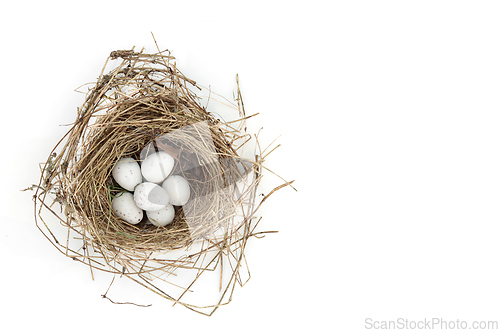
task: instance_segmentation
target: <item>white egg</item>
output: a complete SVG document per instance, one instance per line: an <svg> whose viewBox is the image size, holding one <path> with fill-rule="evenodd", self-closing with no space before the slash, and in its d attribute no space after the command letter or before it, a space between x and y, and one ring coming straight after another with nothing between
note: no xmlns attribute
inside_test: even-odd
<svg viewBox="0 0 500 333"><path fill-rule="evenodd" d="M159 151L147 156L141 164L141 170L142 174L147 181L155 183L159 183L165 179L169 176L174 166L175 161L170 155L163 151Z"/></svg>
<svg viewBox="0 0 500 333"><path fill-rule="evenodd" d="M162 186L167 192L169 196L169 203L176 206L181 206L187 203L190 197L190 188L189 184L186 179L179 175L172 175L163 182Z"/></svg>
<svg viewBox="0 0 500 333"><path fill-rule="evenodd" d="M140 184L135 188L134 195L134 202L138 207L147 211L156 211L165 208L169 202L169 196L166 190L160 186L156 184L149 182L145 182Z"/></svg>
<svg viewBox="0 0 500 333"><path fill-rule="evenodd" d="M165 226L169 224L173 221L175 215L175 211L174 207L170 204L169 203L166 207L160 210L156 211L147 211L146 213L148 218L151 222L153 224L157 226Z"/></svg>
<svg viewBox="0 0 500 333"><path fill-rule="evenodd" d="M114 167L112 171L112 175L115 180L120 186L129 191L133 191L135 187L142 182L141 170L139 164L132 158L121 158Z"/></svg>
<svg viewBox="0 0 500 333"><path fill-rule="evenodd" d="M128 192L121 192L112 199L112 208L116 216L131 224L136 224L140 222L143 218L143 210L135 204L133 195Z"/></svg>

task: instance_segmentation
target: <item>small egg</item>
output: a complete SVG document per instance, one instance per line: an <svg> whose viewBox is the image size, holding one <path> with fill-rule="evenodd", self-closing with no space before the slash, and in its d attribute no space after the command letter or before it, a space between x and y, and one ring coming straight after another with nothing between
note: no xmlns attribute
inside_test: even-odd
<svg viewBox="0 0 500 333"><path fill-rule="evenodd" d="M159 183L165 179L169 176L174 166L175 161L170 155L163 151L159 151L147 156L141 164L141 170L142 174L147 181L155 183Z"/></svg>
<svg viewBox="0 0 500 333"><path fill-rule="evenodd" d="M176 206L181 206L187 203L190 197L190 187L188 181L180 175L172 175L163 182L162 187L165 189L169 196L169 203Z"/></svg>
<svg viewBox="0 0 500 333"><path fill-rule="evenodd" d="M136 224L140 222L143 218L143 210L135 204L133 195L128 192L121 192L112 199L112 208L116 216L131 224Z"/></svg>
<svg viewBox="0 0 500 333"><path fill-rule="evenodd" d="M135 188L134 195L134 202L138 207L147 211L156 211L162 209L166 207L169 201L169 196L166 190L160 186L156 184L149 182L145 182L140 184Z"/></svg>
<svg viewBox="0 0 500 333"><path fill-rule="evenodd" d="M170 204L169 203L166 207L160 210L156 211L147 211L146 213L149 220L153 225L160 226L165 226L169 224L173 221L175 215L175 211L174 207Z"/></svg>
<svg viewBox="0 0 500 333"><path fill-rule="evenodd" d="M115 180L120 186L129 191L133 191L135 187L142 182L142 178L139 163L132 158L121 158L116 164L112 170L112 175Z"/></svg>

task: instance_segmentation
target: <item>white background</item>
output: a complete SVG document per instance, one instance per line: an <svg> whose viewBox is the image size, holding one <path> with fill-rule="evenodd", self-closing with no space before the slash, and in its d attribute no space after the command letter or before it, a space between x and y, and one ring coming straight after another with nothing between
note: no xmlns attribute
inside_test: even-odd
<svg viewBox="0 0 500 333"><path fill-rule="evenodd" d="M116 1L18 1L3 9L0 23L1 97L2 182L0 220L0 297L2 325L10 331L99 332L227 331L248 332L364 332L366 318L381 320L440 318L447 320L500 320L500 239L500 4L495 1L420 1ZM260 113L251 124L254 130L264 126L262 140L269 143L281 134L277 142L282 145L269 157L267 166L288 180L296 179L297 192L287 187L272 196L260 212L263 230L281 231L250 243L247 254L253 279L243 288L237 288L232 302L208 318L154 297L153 307L141 308L129 305L114 305L101 297L111 280L103 275L92 281L88 268L59 254L34 226L32 193L18 191L38 181L38 165L68 128L58 125L72 123L84 97L73 89L96 79L110 51L133 47L155 51L151 31L162 49L172 50L179 68L189 77L230 99L235 89L235 76L238 72L247 113ZM272 177L263 193L281 181ZM115 294L115 301L135 301Z"/></svg>

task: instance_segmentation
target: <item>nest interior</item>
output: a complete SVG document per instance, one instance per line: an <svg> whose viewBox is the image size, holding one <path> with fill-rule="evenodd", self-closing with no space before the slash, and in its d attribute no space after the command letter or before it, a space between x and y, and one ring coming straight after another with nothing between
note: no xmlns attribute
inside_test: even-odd
<svg viewBox="0 0 500 333"><path fill-rule="evenodd" d="M199 313L210 315L220 306L230 301L235 285L245 283L240 274L245 262L244 250L249 237L258 237L267 232L256 232L255 228L260 220L254 215L262 203L276 190L292 183L286 182L258 200L256 190L262 177L264 154L258 145L253 159L241 157L238 152L252 137L246 132L245 113L239 88L235 108L239 117L238 121L223 122L206 110L192 89L200 89L193 80L187 78L177 69L174 57L167 51L150 54L128 50L111 52L96 83L87 93L84 104L78 110L76 120L66 135L54 148L45 164L35 195L36 223L45 236L65 255L88 265L91 271L99 270L127 277L159 295ZM141 162L150 152L164 150L176 159L174 172L187 179L191 188L191 199L182 207L177 207L174 222L165 227L157 227L147 223L146 218L138 225L129 225L115 216L111 208L111 200L121 189L111 176L112 167L121 157L131 157ZM185 296L205 272L214 272L219 266L221 270L224 262L227 275L223 286L222 272L218 287L219 295L214 304L199 304L184 301ZM174 288L162 288L164 283L179 270L188 270L195 273L193 278ZM67 240L62 240L51 231L52 225L45 222L43 214L48 212L56 216L67 231ZM116 59L121 60L120 64L105 74L108 63ZM53 207L54 203L61 205L59 211Z"/></svg>

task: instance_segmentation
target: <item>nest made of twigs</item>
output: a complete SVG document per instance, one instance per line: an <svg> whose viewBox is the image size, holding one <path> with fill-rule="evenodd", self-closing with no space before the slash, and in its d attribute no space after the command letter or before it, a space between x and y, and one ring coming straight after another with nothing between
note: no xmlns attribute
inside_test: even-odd
<svg viewBox="0 0 500 333"><path fill-rule="evenodd" d="M84 104L79 108L76 121L50 154L35 192L36 222L38 227L57 249L66 255L89 266L92 273L95 269L130 278L161 296L201 313L210 315L221 305L230 302L235 284L245 284L239 272L245 265L244 249L249 238L258 235L254 231L259 220L254 215L260 206L277 188L257 201L256 189L261 181L264 157L260 148L256 149L255 158L244 158L238 153L251 137L246 131L245 122L247 118L238 88L236 111L240 112L237 121L222 122L204 108L192 89L199 89L195 82L187 78L177 69L174 59L168 51L149 54L128 50L111 52L95 85L88 91ZM177 207L174 222L164 227L157 227L144 220L136 226L126 223L114 214L111 208L111 199L121 190L110 174L114 165L121 157L131 157L141 162L149 152L163 150L175 158L174 173L182 175L191 185L191 197L187 205ZM186 295L202 275L222 268L225 261L224 269L229 272L223 286L222 272L218 286L218 298L213 304L203 305L185 301ZM47 211L57 217L67 232L64 241L51 230L55 227L45 221L41 214ZM179 275L179 271L189 271L194 274L188 279L173 283L169 279ZM123 59L117 67L104 74L108 61L115 59ZM53 207L54 203L60 204L60 211Z"/></svg>

